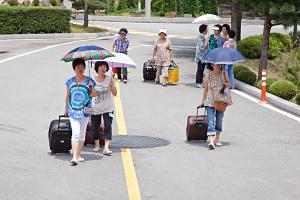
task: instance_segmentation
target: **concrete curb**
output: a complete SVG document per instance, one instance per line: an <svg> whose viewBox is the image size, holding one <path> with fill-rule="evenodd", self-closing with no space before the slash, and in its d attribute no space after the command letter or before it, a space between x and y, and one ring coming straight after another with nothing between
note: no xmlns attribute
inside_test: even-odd
<svg viewBox="0 0 300 200"><path fill-rule="evenodd" d="M184 17L167 18L163 17L139 17L119 16L98 16L90 15L89 18L90 21L97 21L116 22L125 22L144 23L185 23L190 24L196 18ZM242 23L257 25L258 24L263 25L264 21L259 19L253 19L255 20L249 19L244 19L243 18ZM225 18L219 23L230 23L231 19L229 18ZM76 15L74 20L83 20L83 15Z"/></svg>
<svg viewBox="0 0 300 200"><path fill-rule="evenodd" d="M22 39L62 39L66 38L64 39L81 39L96 38L101 37L110 36L113 34L110 32L101 32L99 33L63 33L45 34L18 34L4 35L0 35L0 40Z"/></svg>
<svg viewBox="0 0 300 200"><path fill-rule="evenodd" d="M300 117L300 106L278 97L269 93L267 93L267 102L276 107L280 109ZM259 89L242 82L237 80L235 80L236 85L236 89L240 90L249 94L259 99L260 99L261 95L261 90L259 90Z"/></svg>

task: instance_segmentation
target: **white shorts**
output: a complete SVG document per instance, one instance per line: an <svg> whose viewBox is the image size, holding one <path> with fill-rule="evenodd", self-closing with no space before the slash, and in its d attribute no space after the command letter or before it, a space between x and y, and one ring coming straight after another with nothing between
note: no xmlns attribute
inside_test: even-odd
<svg viewBox="0 0 300 200"><path fill-rule="evenodd" d="M85 117L87 118L82 118L78 119L74 118L69 118L70 120L71 125L72 129L72 141L84 141L85 139L86 132L87 126L89 119L89 117Z"/></svg>

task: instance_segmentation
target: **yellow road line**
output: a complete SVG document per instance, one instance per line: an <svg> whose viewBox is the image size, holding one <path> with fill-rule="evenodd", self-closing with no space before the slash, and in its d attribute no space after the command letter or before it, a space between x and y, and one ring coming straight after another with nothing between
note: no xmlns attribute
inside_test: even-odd
<svg viewBox="0 0 300 200"><path fill-rule="evenodd" d="M122 147L121 151L121 155L123 163L124 170L126 181L128 193L129 200L141 200L141 196L140 192L137 178L133 162L131 151L130 149L123 149ZM122 104L120 94L120 84L116 81L116 85L118 93L116 97L114 98L116 113L116 118L119 131L119 135L127 135L127 130L126 125L124 119Z"/></svg>

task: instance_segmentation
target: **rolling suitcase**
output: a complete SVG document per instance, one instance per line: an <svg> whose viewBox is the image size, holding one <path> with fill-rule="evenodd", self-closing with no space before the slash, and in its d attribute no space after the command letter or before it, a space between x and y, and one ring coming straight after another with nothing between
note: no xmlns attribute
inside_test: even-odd
<svg viewBox="0 0 300 200"><path fill-rule="evenodd" d="M89 122L87 126L86 135L84 144L86 145L90 144L94 145L95 144L93 138L93 128L91 122ZM99 132L99 142L101 146L104 145L104 131L102 127L100 127Z"/></svg>
<svg viewBox="0 0 300 200"><path fill-rule="evenodd" d="M62 119L60 118L65 118L65 116L60 114L59 119L53 120L50 124L48 135L49 142L49 146L51 151L51 153L69 153L72 147L71 142L72 132L71 125L69 119Z"/></svg>
<svg viewBox="0 0 300 200"><path fill-rule="evenodd" d="M196 140L201 140L206 141L208 137L207 138L208 124L207 119L207 115L198 115L200 107L197 107L197 115L195 116L188 116L187 120L186 135L187 141Z"/></svg>
<svg viewBox="0 0 300 200"><path fill-rule="evenodd" d="M148 61L144 63L143 68L143 78L145 81L148 80L154 81L156 77L156 68L154 64L154 61L150 60L148 60Z"/></svg>

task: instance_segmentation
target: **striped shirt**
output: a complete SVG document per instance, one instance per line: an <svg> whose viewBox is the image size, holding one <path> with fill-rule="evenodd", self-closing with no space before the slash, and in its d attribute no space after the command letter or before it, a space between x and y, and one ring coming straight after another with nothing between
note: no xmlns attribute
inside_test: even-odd
<svg viewBox="0 0 300 200"><path fill-rule="evenodd" d="M237 47L236 41L234 39L230 38L229 40L224 43L223 47L226 48L231 48L236 49Z"/></svg>
<svg viewBox="0 0 300 200"><path fill-rule="evenodd" d="M115 39L114 43L115 47L116 47L115 52L120 53L127 54L129 45L129 41L126 37L124 41L123 42L119 37Z"/></svg>

